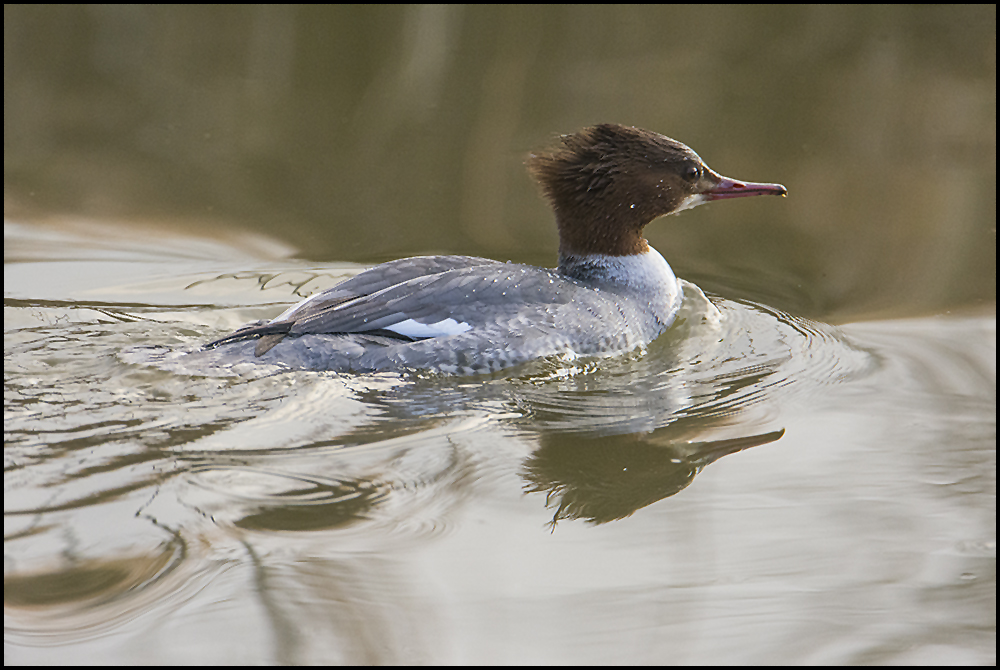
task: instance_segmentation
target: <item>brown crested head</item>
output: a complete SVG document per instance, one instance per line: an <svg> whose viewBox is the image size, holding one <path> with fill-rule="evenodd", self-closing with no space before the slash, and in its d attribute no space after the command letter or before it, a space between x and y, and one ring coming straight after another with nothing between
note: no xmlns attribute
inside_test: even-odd
<svg viewBox="0 0 1000 670"><path fill-rule="evenodd" d="M780 185L741 182L723 177L708 168L697 154L684 144L651 131L611 124L601 124L561 137L561 146L546 152L532 153L527 160L528 168L554 209L560 236L560 255L590 254L627 255L642 253L649 249L641 230L654 219L716 199L768 194L785 195L786 189Z"/></svg>

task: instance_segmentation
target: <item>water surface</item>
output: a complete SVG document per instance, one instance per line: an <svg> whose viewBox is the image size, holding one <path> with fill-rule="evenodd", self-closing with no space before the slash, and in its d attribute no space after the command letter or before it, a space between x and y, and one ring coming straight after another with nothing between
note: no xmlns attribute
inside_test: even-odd
<svg viewBox="0 0 1000 670"><path fill-rule="evenodd" d="M83 652L88 659L181 662L615 662L627 640L630 662L832 662L989 661L995 620L995 318L972 315L828 326L753 303L703 294L691 283L677 325L643 352L619 358L546 361L489 377L286 372L250 365L223 373L164 366L142 355L159 347L192 347L358 271L352 266L322 268L266 254L263 240L254 255L217 241L179 238L147 246L119 234L113 245L70 231L8 223L5 270L5 611L8 660L64 660ZM242 641L237 648L218 646L219 638Z"/></svg>

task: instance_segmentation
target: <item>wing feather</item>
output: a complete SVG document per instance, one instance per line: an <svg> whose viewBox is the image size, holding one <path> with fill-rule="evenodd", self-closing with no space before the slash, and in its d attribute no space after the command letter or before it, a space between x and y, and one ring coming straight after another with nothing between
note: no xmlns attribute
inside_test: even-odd
<svg viewBox="0 0 1000 670"><path fill-rule="evenodd" d="M553 270L462 256L439 256L400 260L380 265L304 301L270 322L243 328L206 346L211 347L238 340L260 338L254 352L259 357L288 335L370 333L375 332L393 335L386 330L405 321L429 325L450 319L469 328L498 324L537 312L551 315L553 309L587 295L587 300L593 302L595 289L559 275ZM423 338L398 335L403 341Z"/></svg>

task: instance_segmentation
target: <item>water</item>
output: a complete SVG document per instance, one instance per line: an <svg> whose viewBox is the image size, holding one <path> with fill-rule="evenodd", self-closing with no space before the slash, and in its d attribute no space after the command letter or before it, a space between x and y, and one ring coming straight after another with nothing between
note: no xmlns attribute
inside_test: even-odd
<svg viewBox="0 0 1000 670"><path fill-rule="evenodd" d="M408 662L989 663L995 655L996 332L993 313L823 325L746 300L702 293L691 283L677 324L644 352L609 360L546 361L487 377L286 372L250 365L224 372L164 365L144 354L161 347L190 348L352 275L358 266L318 266L285 258L287 250L263 237L231 242L162 233L158 239L109 228L38 226L5 224L5 660L40 662Z"/></svg>

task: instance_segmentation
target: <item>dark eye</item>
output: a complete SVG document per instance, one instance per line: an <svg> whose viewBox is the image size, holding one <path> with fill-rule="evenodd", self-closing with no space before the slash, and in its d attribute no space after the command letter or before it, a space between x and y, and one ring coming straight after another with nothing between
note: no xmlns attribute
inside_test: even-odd
<svg viewBox="0 0 1000 670"><path fill-rule="evenodd" d="M689 182L694 182L701 178L701 167L694 163L689 163L683 168L682 175L685 180Z"/></svg>

